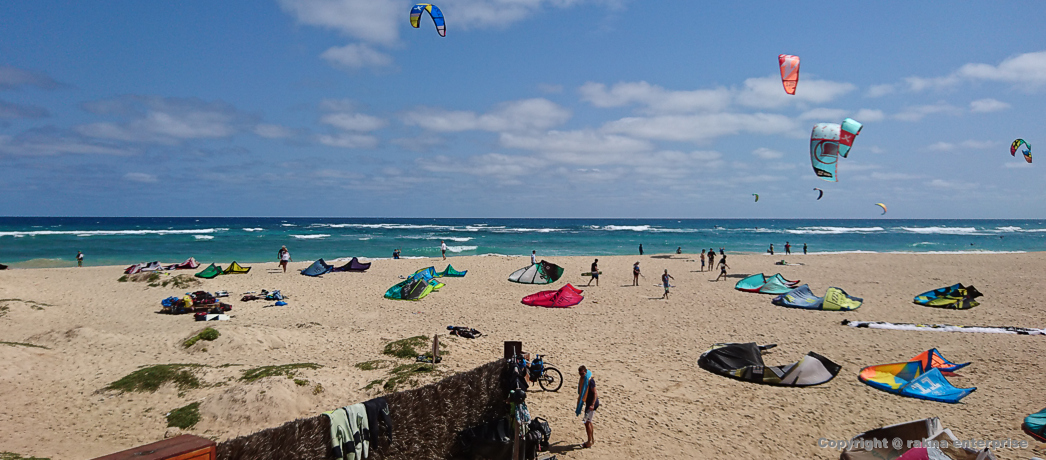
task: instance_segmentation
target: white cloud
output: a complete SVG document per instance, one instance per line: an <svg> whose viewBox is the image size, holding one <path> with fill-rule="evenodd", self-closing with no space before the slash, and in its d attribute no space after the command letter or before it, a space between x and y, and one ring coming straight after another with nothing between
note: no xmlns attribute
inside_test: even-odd
<svg viewBox="0 0 1046 460"><path fill-rule="evenodd" d="M971 112L980 113L987 113L1005 110L1011 107L1010 104L990 98L986 98L973 101L970 104L970 108Z"/></svg>
<svg viewBox="0 0 1046 460"><path fill-rule="evenodd" d="M883 111L876 109L861 109L851 117L863 123L872 123L881 121L885 119L885 115Z"/></svg>
<svg viewBox="0 0 1046 460"><path fill-rule="evenodd" d="M1026 89L1034 89L1046 84L1046 51L1040 51L1023 54L1005 59L998 66L982 63L967 63L949 75L938 77L909 77L904 80L908 89L916 92L931 89L944 89L951 88L968 81L991 81L1007 83Z"/></svg>
<svg viewBox="0 0 1046 460"><path fill-rule="evenodd" d="M728 113L676 116L638 117L625 118L607 123L603 128L606 132L623 134L640 138L674 141L706 142L718 137L742 133L761 134L780 134L798 130L798 124L790 118L782 115L761 113L750 114Z"/></svg>
<svg viewBox="0 0 1046 460"><path fill-rule="evenodd" d="M136 172L127 173L123 176L124 180L141 183L154 183L158 182L157 176L153 175L144 173Z"/></svg>
<svg viewBox="0 0 1046 460"><path fill-rule="evenodd" d="M925 176L916 174L898 173L894 173L872 172L869 178L876 180L915 180L924 178Z"/></svg>
<svg viewBox="0 0 1046 460"><path fill-rule="evenodd" d="M102 115L117 115L129 119L123 122L98 122L79 125L73 128L78 133L89 137L134 142L174 144L187 140L224 138L232 136L242 129L249 119L227 104L220 102L207 102L191 98L166 98L154 96L128 96L91 102L82 105L85 110Z"/></svg>
<svg viewBox="0 0 1046 460"><path fill-rule="evenodd" d="M848 112L842 109L822 108L816 108L806 111L799 115L799 119L804 120L817 120L820 122L833 122L837 123L842 121L847 116Z"/></svg>
<svg viewBox="0 0 1046 460"><path fill-rule="evenodd" d="M653 150L654 146L650 142L627 137L588 130L586 131L552 131L536 135L521 135L509 133L503 133L500 137L500 142L503 147L545 152L565 153L600 154L618 154L622 153L631 154Z"/></svg>
<svg viewBox="0 0 1046 460"><path fill-rule="evenodd" d="M571 116L571 111L545 99L538 98L503 103L490 112L483 114L467 111L451 111L429 108L423 108L407 113L403 118L403 122L408 125L415 125L432 131L447 132L455 132L477 130L499 132L513 132L548 129L565 123Z"/></svg>
<svg viewBox="0 0 1046 460"><path fill-rule="evenodd" d="M134 150L94 139L89 139L76 134L52 128L41 128L30 130L13 137L0 134L0 154L35 156L44 156L66 154L125 155L130 155L136 153Z"/></svg>
<svg viewBox="0 0 1046 460"><path fill-rule="evenodd" d="M388 0L279 0L280 6L297 19L299 23L335 30L345 35L369 42L392 44L399 39L399 26L406 14L404 3Z"/></svg>
<svg viewBox="0 0 1046 460"><path fill-rule="evenodd" d="M615 84L608 92L606 85L601 83L587 82L580 89L582 99L597 107L617 107L635 104L644 105L649 113L682 113L700 111L719 111L728 107L731 99L730 91L725 88L707 90L671 91L644 81L638 82L623 82Z"/></svg>
<svg viewBox="0 0 1046 460"><path fill-rule="evenodd" d="M929 115L936 114L956 114L961 113L961 109L946 103L940 102L936 104L906 107L903 111L894 115L893 118L904 121L919 121Z"/></svg>
<svg viewBox="0 0 1046 460"><path fill-rule="evenodd" d="M760 147L753 151L752 154L761 159L768 160L781 158L785 155L780 152L771 149Z"/></svg>
<svg viewBox="0 0 1046 460"><path fill-rule="evenodd" d="M25 70L9 66L0 66L0 90L7 90L30 86L48 90L60 88L66 86L54 80L50 77L44 74Z"/></svg>
<svg viewBox="0 0 1046 460"><path fill-rule="evenodd" d="M1002 165L1006 168L1028 168L1032 167L1032 164L1022 160L1018 162L1014 161L1005 163Z"/></svg>
<svg viewBox="0 0 1046 460"><path fill-rule="evenodd" d="M286 138L294 136L294 130L281 126L273 124L259 124L254 127L254 133L261 137L273 139L280 138Z"/></svg>
<svg viewBox="0 0 1046 460"><path fill-rule="evenodd" d="M335 135L320 135L318 138L319 142L325 145L342 148L357 149L369 149L378 146L378 140L375 136L354 134L337 134Z"/></svg>
<svg viewBox="0 0 1046 460"><path fill-rule="evenodd" d="M795 96L784 92L779 75L746 79L742 88L736 91L736 102L745 106L761 108L775 108L798 102L821 104L829 102L856 89L854 84L813 79L800 79Z"/></svg>
<svg viewBox="0 0 1046 460"><path fill-rule="evenodd" d="M870 87L866 94L867 97L874 98L881 97L896 92L896 86L892 84L882 84L878 85L874 85Z"/></svg>
<svg viewBox="0 0 1046 460"><path fill-rule="evenodd" d="M321 122L346 131L368 132L384 128L388 124L387 120L365 114L355 113L333 113L321 116Z"/></svg>
<svg viewBox="0 0 1046 460"><path fill-rule="evenodd" d="M537 158L526 156L513 156L496 153L489 153L483 155L473 156L463 160L440 156L433 158L418 159L419 166L428 171L444 173L461 173L492 178L515 177L532 174L544 167L548 162Z"/></svg>
<svg viewBox="0 0 1046 460"><path fill-rule="evenodd" d="M925 149L931 151L942 151L940 152L952 151L960 149L981 150L990 149L997 146L997 143L990 141L985 141L967 140L957 143L952 143L941 141L937 142L926 147Z"/></svg>
<svg viewBox="0 0 1046 460"><path fill-rule="evenodd" d="M7 119L32 118L46 118L50 116L50 112L45 108L36 106L11 103L0 101L0 118Z"/></svg>
<svg viewBox="0 0 1046 460"><path fill-rule="evenodd" d="M387 54L375 50L371 47L364 44L350 44L340 47L333 47L322 53L320 57L337 66L350 69L358 69L372 67L385 67L391 65L393 61L392 57Z"/></svg>

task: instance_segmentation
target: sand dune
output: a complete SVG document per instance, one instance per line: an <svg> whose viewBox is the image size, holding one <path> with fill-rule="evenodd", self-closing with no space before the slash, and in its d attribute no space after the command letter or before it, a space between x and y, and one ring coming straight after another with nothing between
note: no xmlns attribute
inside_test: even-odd
<svg viewBox="0 0 1046 460"><path fill-rule="evenodd" d="M47 348L0 344L0 450L61 459L90 458L163 438L168 411L199 400L202 419L190 432L222 440L372 397L377 391L363 388L388 370L361 371L352 365L381 358L385 342L413 336L442 334L450 352L441 367L447 372L466 370L500 357L503 340L522 340L527 351L546 353L568 378L559 393L533 392L528 400L532 414L549 419L560 458L838 458L837 452L817 447L818 438L843 439L881 425L938 415L961 439L1027 439L1033 448L997 451L999 459L1026 459L1043 450L1019 429L1023 417L1046 406L1040 378L1046 352L1046 337L865 330L840 326L841 319L1046 327L1040 292L1046 292L1046 253L977 255L865 254L786 256L805 266L774 266L781 256L730 255L731 280L711 283L715 273L700 272L694 256L600 256L601 286L583 287L591 257L558 257L550 260L567 269L564 278L550 287L512 284L504 279L530 260L518 257L454 257L451 263L469 274L417 303L383 300L384 290L418 268L446 263L437 259L378 260L367 273L332 273L318 279L277 272L275 264L254 264L251 273L204 280L201 290L227 290L234 296L231 322L196 323L190 316L157 315L160 299L183 291L118 281L122 267L0 271L0 300L0 323L0 341L29 343ZM765 359L772 364L790 363L813 350L844 366L838 378L823 386L803 389L769 387L733 381L698 369L697 356L714 342L778 343ZM979 388L957 405L907 399L875 390L856 380L861 366L905 360L933 346L954 362L974 362L949 380L957 386ZM862 309L845 313L793 310L770 305L770 296L737 292L732 286L740 276L761 271L807 282L817 294L834 285L866 300ZM100 389L143 366L173 363L208 364L198 374L207 387L183 391L166 385L154 393L117 393ZM583 363L593 370L600 385L602 405L597 416L596 447L574 450L585 434L573 410L576 367ZM912 305L914 294L957 282L972 284L984 293L980 306L968 311L950 311ZM572 309L544 309L520 305L523 296L569 282L585 290L585 301ZM300 384L283 376L240 382L244 368L291 363L316 363L325 367L298 371ZM270 302L238 302L240 292L279 289L289 296L288 306L265 308ZM184 348L181 342L208 325L220 330L221 338ZM475 341L446 336L446 325L466 325L485 334ZM658 276L666 267L677 281L670 300L662 301ZM631 264L639 259L646 278L632 288ZM295 262L291 268L304 269L309 262Z"/></svg>

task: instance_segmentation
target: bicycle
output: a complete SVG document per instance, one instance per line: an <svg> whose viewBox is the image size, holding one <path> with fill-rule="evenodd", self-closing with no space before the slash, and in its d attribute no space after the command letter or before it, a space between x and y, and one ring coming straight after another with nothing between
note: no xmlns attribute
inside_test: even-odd
<svg viewBox="0 0 1046 460"><path fill-rule="evenodd" d="M554 392L558 391L562 387L563 379L561 372L554 367L545 363L541 354L535 354L535 358L531 363L529 369L529 377L531 381L536 381L543 390Z"/></svg>

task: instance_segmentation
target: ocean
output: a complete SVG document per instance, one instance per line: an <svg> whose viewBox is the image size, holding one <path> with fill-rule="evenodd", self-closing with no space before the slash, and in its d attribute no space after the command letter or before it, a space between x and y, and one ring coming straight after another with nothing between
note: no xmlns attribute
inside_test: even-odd
<svg viewBox="0 0 1046 460"><path fill-rule="evenodd" d="M880 219L849 220L759 219L481 219L303 218L166 218L0 217L0 263L16 268L74 266L77 250L85 253L85 265L123 265L153 261L173 264L194 256L201 263L237 261L243 263L274 261L281 244L287 246L295 262L323 258L330 261L353 257L390 258L394 249L401 249L403 257L438 257L440 240L446 241L449 255L528 255L535 249L541 258L570 255L613 255L636 254L641 243L646 254L674 252L680 246L685 253L697 253L703 248L722 248L731 253L764 253L772 242L777 254L783 254L786 241L800 254L804 242L812 253L878 252L883 253L996 253L1041 251L1046 249L1046 222L1035 220L902 220Z"/></svg>

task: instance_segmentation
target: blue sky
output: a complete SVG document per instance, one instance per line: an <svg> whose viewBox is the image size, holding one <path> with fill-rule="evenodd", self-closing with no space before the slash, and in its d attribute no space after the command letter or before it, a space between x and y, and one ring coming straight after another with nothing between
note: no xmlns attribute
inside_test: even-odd
<svg viewBox="0 0 1046 460"><path fill-rule="evenodd" d="M1020 136L1034 146L1046 144L1046 6L1045 2L789 2L641 2L622 0L446 0L438 3L447 19L447 38L439 37L427 16L418 30L408 24L411 2L384 0L256 0L159 2L5 2L0 9L0 215L185 216L586 217L817 217L874 218L880 214L873 203L886 202L894 218L1040 218L1046 210L1042 166L1009 156L1009 142ZM815 178L809 163L809 131L816 122L839 122L847 115L865 124L848 159L840 160L838 184ZM797 95L788 97L781 87L776 55L797 54L802 60ZM818 202L813 187L826 190Z"/></svg>

